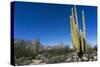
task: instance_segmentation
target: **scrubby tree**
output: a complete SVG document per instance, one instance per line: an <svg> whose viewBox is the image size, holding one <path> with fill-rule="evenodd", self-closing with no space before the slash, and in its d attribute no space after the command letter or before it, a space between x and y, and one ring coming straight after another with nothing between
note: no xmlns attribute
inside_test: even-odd
<svg viewBox="0 0 100 67"><path fill-rule="evenodd" d="M36 39L33 43L34 47L33 45L34 48L33 48L35 55L38 55L40 47L40 39Z"/></svg>

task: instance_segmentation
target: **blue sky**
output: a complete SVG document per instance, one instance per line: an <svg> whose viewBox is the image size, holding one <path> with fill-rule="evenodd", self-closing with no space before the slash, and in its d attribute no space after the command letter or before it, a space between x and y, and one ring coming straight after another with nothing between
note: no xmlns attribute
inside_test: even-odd
<svg viewBox="0 0 100 67"><path fill-rule="evenodd" d="M60 43L60 42L64 42L66 44L71 46L72 45L71 36L70 25L70 21L68 20L70 20L69 16L71 15L71 7L72 9L73 5L65 5L59 4L61 5L55 4L43 4L39 3L23 2L15 2L14 9L14 38L28 40L33 40L37 38L40 38L41 43L44 45L56 45ZM87 42L91 44L97 44L97 8L95 6L89 7L91 6L78 6L77 4L76 8L77 6L77 10L79 25L80 29L82 29L82 18L81 11L84 10L85 14L86 30Z"/></svg>

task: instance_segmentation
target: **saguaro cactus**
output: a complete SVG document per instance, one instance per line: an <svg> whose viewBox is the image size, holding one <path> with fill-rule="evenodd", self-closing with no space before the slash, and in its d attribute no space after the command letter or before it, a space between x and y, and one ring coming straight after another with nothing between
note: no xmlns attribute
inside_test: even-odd
<svg viewBox="0 0 100 67"><path fill-rule="evenodd" d="M84 46L83 44L84 48L84 52L87 48L86 37L86 31L85 22L84 11L82 11L82 15L83 27L83 36Z"/></svg>
<svg viewBox="0 0 100 67"><path fill-rule="evenodd" d="M79 31L78 20L76 7L75 5L73 10L73 8L71 8L71 13L72 13L70 17L70 26L72 39L73 48L77 53L81 53L82 55L82 51L83 53L86 49L86 33L85 22L84 11L82 11L82 16L83 28L83 32L81 31Z"/></svg>

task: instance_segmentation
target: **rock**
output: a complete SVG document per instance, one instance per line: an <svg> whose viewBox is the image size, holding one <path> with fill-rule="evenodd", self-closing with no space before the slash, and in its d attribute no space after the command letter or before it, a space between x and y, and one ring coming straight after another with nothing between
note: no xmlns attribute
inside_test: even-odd
<svg viewBox="0 0 100 67"><path fill-rule="evenodd" d="M70 58L66 59L66 62L72 62L72 58L68 57Z"/></svg>
<svg viewBox="0 0 100 67"><path fill-rule="evenodd" d="M86 57L90 56L86 53L82 55L84 56L82 57Z"/></svg>
<svg viewBox="0 0 100 67"><path fill-rule="evenodd" d="M82 59L78 58L78 62L82 62Z"/></svg>
<svg viewBox="0 0 100 67"><path fill-rule="evenodd" d="M43 60L47 58L41 55L39 55L35 58L38 60Z"/></svg>
<svg viewBox="0 0 100 67"><path fill-rule="evenodd" d="M54 57L46 59L46 63L58 63L62 62L62 61L61 57L57 56Z"/></svg>
<svg viewBox="0 0 100 67"><path fill-rule="evenodd" d="M84 61L88 61L88 58L84 56L85 57L82 57L83 62Z"/></svg>
<svg viewBox="0 0 100 67"><path fill-rule="evenodd" d="M93 59L95 61L97 61L97 56L94 56Z"/></svg>
<svg viewBox="0 0 100 67"><path fill-rule="evenodd" d="M28 65L32 63L32 61L30 60L25 60L23 63L23 65Z"/></svg>
<svg viewBox="0 0 100 67"><path fill-rule="evenodd" d="M42 63L42 60L32 60L32 63L30 64L38 64Z"/></svg>
<svg viewBox="0 0 100 67"><path fill-rule="evenodd" d="M37 58L35 59L40 60L42 56L42 55L39 55L35 57Z"/></svg>
<svg viewBox="0 0 100 67"><path fill-rule="evenodd" d="M77 56L73 56L73 59L72 57L73 62L77 62L78 61Z"/></svg>
<svg viewBox="0 0 100 67"><path fill-rule="evenodd" d="M89 59L89 61L93 61L93 59Z"/></svg>

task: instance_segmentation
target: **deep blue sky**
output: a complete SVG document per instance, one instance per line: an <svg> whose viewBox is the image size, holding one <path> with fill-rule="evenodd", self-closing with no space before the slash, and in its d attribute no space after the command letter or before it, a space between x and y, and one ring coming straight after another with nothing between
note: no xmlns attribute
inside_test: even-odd
<svg viewBox="0 0 100 67"><path fill-rule="evenodd" d="M27 2L15 2L14 9L15 7L14 12L14 38L21 39L30 40L34 40L36 38L40 38L41 43L44 45L56 45L60 43L61 42L65 42L63 43L70 45L71 47L72 43L71 38L70 23L69 20L70 20L69 16L71 15L71 7L72 9L73 5L66 5L50 4L33 3ZM97 9L96 7L84 6L78 6L77 4L76 8L77 6L77 10L79 25L80 29L82 29L82 18L81 11L84 10L85 14L86 30L87 42L91 44L97 44Z"/></svg>

